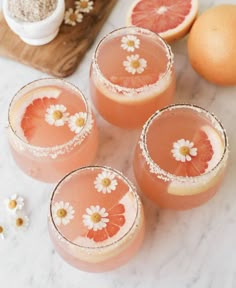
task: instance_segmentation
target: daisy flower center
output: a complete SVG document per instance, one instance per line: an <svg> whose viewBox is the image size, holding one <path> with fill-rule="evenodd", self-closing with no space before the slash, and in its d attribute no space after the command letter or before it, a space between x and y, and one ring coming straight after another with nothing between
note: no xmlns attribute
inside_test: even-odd
<svg viewBox="0 0 236 288"><path fill-rule="evenodd" d="M63 218L67 215L67 211L63 208L59 209L58 208L57 215L59 218Z"/></svg>
<svg viewBox="0 0 236 288"><path fill-rule="evenodd" d="M0 233L1 235L4 231L4 229L1 225L0 227Z"/></svg>
<svg viewBox="0 0 236 288"><path fill-rule="evenodd" d="M57 110L53 112L52 116L54 120L59 120L63 117L63 113L61 111Z"/></svg>
<svg viewBox="0 0 236 288"><path fill-rule="evenodd" d="M17 205L17 204L16 200L10 200L8 206L10 209L14 209Z"/></svg>
<svg viewBox="0 0 236 288"><path fill-rule="evenodd" d="M101 216L99 213L93 213L90 218L93 223L99 223L100 222L102 217Z"/></svg>
<svg viewBox="0 0 236 288"><path fill-rule="evenodd" d="M111 180L108 178L104 178L102 181L102 185L105 187L107 187L111 184Z"/></svg>
<svg viewBox="0 0 236 288"><path fill-rule="evenodd" d="M69 17L71 21L76 21L77 19L77 15L74 13L72 13ZM60 112L62 114L60 111L55 111L54 114L56 112ZM56 120L60 119L63 117L59 117L61 118L55 119Z"/></svg>
<svg viewBox="0 0 236 288"><path fill-rule="evenodd" d="M184 156L186 156L190 154L190 150L189 147L185 146L181 146L183 147L180 147L179 152Z"/></svg>
<svg viewBox="0 0 236 288"><path fill-rule="evenodd" d="M140 62L138 60L134 60L131 62L131 66L136 69L140 67Z"/></svg>
<svg viewBox="0 0 236 288"><path fill-rule="evenodd" d="M88 7L88 2L86 1L81 1L80 3L80 7L83 8L83 9Z"/></svg>
<svg viewBox="0 0 236 288"><path fill-rule="evenodd" d="M76 121L76 125L79 127L83 127L85 123L85 120L82 118L78 118Z"/></svg>
<svg viewBox="0 0 236 288"><path fill-rule="evenodd" d="M130 47L134 47L135 45L134 41L133 40L129 40L128 42L127 40L127 45Z"/></svg>
<svg viewBox="0 0 236 288"><path fill-rule="evenodd" d="M23 225L24 224L24 220L21 218L17 218L16 221L16 226L19 227Z"/></svg>

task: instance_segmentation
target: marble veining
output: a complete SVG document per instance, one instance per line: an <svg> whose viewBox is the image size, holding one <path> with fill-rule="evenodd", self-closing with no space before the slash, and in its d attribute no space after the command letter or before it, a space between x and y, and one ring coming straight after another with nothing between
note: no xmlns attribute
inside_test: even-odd
<svg viewBox="0 0 236 288"><path fill-rule="evenodd" d="M7 59L0 58L1 75L0 82L0 173L1 186L0 202L6 197L12 194L17 193L25 197L26 205L26 210L30 217L31 224L28 232L14 236L10 236L4 241L0 241L0 287L13 288L55 288L83 288L87 287L108 288L150 288L154 287L167 288L236 288L236 209L235 186L236 160L236 137L234 124L236 115L235 107L236 103L236 87L218 87L208 83L199 77L193 70L188 62L186 46L186 38L172 45L175 58L175 65L177 77L177 89L175 103L193 103L203 107L216 114L227 130L231 150L227 174L224 182L218 194L208 203L198 208L189 211L179 212L158 209L149 201L141 195L145 210L147 226L145 240L141 250L127 265L108 273L100 274L90 274L76 270L63 261L54 250L49 238L47 230L48 201L54 185L44 184L31 179L18 169L11 157L6 137L7 111L10 100L17 90L30 81L47 76L43 73ZM95 164L108 165L120 170L135 183L132 167L132 154L140 133L140 129L129 131L122 130L109 124L96 114L100 135L100 146ZM75 73L67 79L79 87L89 99L88 79L89 67L92 55L98 41L107 33L114 29L125 25L125 18L131 1L119 0L112 13L79 67ZM225 3L225 0L199 0L200 6L200 12L215 4ZM236 4L234 0L229 0L228 3Z"/></svg>

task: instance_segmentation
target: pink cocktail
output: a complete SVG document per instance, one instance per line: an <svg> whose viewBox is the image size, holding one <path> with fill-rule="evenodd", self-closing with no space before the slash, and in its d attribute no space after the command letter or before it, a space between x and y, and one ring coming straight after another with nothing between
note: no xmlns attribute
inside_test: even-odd
<svg viewBox="0 0 236 288"><path fill-rule="evenodd" d="M137 145L134 158L134 170L137 181L144 194L161 207L181 210L195 207L202 204L210 199L216 192L219 188L224 176L228 157L228 143L225 131L222 125L216 117L202 108L193 105L175 104L158 111L149 118L144 127Z"/></svg>
<svg viewBox="0 0 236 288"><path fill-rule="evenodd" d="M173 64L173 55L170 48L160 36L148 30L136 27L127 27L113 31L102 39L97 48L94 54L91 66L90 75L90 90L91 96L96 108L103 118L113 124L123 128L136 128L142 126L152 113L161 108L172 103L175 91L175 76Z"/></svg>
<svg viewBox="0 0 236 288"><path fill-rule="evenodd" d="M56 250L65 261L79 269L90 272L104 272L116 268L125 263L139 250L144 236L144 219L142 205L138 196L135 188L125 176L116 170L102 166L87 166L74 171L61 180L55 189L51 197L49 221L49 232L53 243Z"/></svg>
<svg viewBox="0 0 236 288"><path fill-rule="evenodd" d="M90 107L86 99L79 89L71 84L59 79L52 79L43 79L32 82L25 86L16 94L11 103L9 109L9 128L8 130L9 142L12 154L19 167L28 175L38 180L48 182L56 182L69 172L81 166L91 164L95 157L98 144L98 139L96 123Z"/></svg>

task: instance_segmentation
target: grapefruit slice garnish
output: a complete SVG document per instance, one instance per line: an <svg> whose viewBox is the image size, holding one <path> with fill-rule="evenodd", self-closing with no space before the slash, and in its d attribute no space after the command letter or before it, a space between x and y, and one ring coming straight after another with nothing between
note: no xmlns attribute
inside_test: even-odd
<svg viewBox="0 0 236 288"><path fill-rule="evenodd" d="M154 32L159 34L162 38L169 42L179 39L185 36L189 31L197 15L198 9L198 0L136 0L132 6L128 14L127 21L127 26L136 26L148 29Z"/></svg>
<svg viewBox="0 0 236 288"><path fill-rule="evenodd" d="M148 85L156 83L158 80L160 75L159 75L152 73L153 74L148 73L150 74L141 75L123 76L112 76L110 77L110 81L114 84L124 87L129 88L138 88Z"/></svg>
<svg viewBox="0 0 236 288"><path fill-rule="evenodd" d="M51 105L55 104L56 102L56 98L60 95L61 91L62 90L52 87L41 87L39 88L34 90L25 95L30 101L30 103L26 107L21 120L21 124L20 124L23 131L23 133L27 140L30 141L30 140L34 134L37 127L41 123L42 119L44 119L47 108Z"/></svg>
<svg viewBox="0 0 236 288"><path fill-rule="evenodd" d="M180 162L177 169L174 174L177 176L192 177L199 176L208 172L212 170L220 161L223 155L224 151L224 145L219 134L213 127L206 125L201 128L195 135L192 140L194 145L197 149L197 156L192 157L191 161ZM216 177L209 176L208 181L205 181L204 184L200 181L195 182L190 180L185 182L178 181L178 179L171 181L168 187L168 193L176 195L191 195L200 193L205 190L213 186ZM203 186L205 187L203 190Z"/></svg>
<svg viewBox="0 0 236 288"><path fill-rule="evenodd" d="M108 209L108 214L107 218L109 221L106 226L106 227L100 230L95 231L92 229L88 230L87 237L94 240L96 242L100 242L112 237L119 232L121 226L122 227L125 223L125 219L124 215L125 211L125 208L123 204L119 203L113 207L109 210Z"/></svg>
<svg viewBox="0 0 236 288"><path fill-rule="evenodd" d="M26 109L22 119L21 122L21 127L23 131L24 135L29 142L30 140L34 134L37 128L37 125L41 125L40 124L43 118L44 119L47 108L51 105L55 104L56 100L53 98L44 97L44 98L35 99Z"/></svg>

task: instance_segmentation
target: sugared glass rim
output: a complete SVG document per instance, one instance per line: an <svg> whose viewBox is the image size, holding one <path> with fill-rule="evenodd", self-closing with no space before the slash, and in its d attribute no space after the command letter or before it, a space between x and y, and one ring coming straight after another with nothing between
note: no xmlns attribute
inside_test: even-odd
<svg viewBox="0 0 236 288"><path fill-rule="evenodd" d="M221 163L225 163L224 159L227 160L229 149L228 139L226 133L225 129L219 119L212 113L201 107L194 104L171 104L161 109L156 111L146 122L143 127L140 137L139 142L139 146L141 150L147 164L151 168L152 173L156 174L158 178L162 179L165 181L175 181L183 183L193 182L197 182L201 179L204 179L213 173L219 171ZM161 168L152 158L149 153L147 145L147 134L150 127L154 120L158 118L162 114L167 111L178 109L182 108L190 109L199 113L199 112L203 113L206 118L210 120L215 129L221 134L224 143L224 150L220 159L217 164L208 171L204 173L197 176L178 176L167 171Z"/></svg>
<svg viewBox="0 0 236 288"><path fill-rule="evenodd" d="M121 172L115 169L108 166L98 165L90 165L88 166L84 166L74 170L69 173L62 178L57 184L52 193L50 200L50 205L49 220L53 226L53 229L57 230L55 232L59 234L62 238L64 240L68 243L76 247L87 250L90 250L95 251L93 250L108 248L119 243L124 239L132 232L137 231L135 230L139 227L138 225L138 221L141 215L141 208L142 206L140 198L137 192L137 190L133 183ZM95 247L83 246L75 243L70 240L61 233L54 221L52 213L53 199L58 189L63 182L68 180L75 174L79 173L81 171L90 170L94 170L97 169L101 169L112 172L123 181L125 182L134 196L136 203L136 214L133 222L131 226L128 230L122 237L115 241L109 244L101 246Z"/></svg>
<svg viewBox="0 0 236 288"><path fill-rule="evenodd" d="M128 95L132 95L133 90L138 93L142 92L158 87L168 76L173 66L174 62L174 56L172 52L171 48L160 35L149 30L148 29L135 26L125 26L120 28L119 28L112 31L107 34L99 41L92 58L92 66L97 75L99 75L100 81L107 87L113 88L118 91L122 91L123 94L127 93ZM97 60L98 55L100 47L104 42L115 36L122 35L122 31L128 31L123 36L130 34L142 34L150 36L159 40L166 52L166 56L168 60L166 70L162 75L155 83L149 84L145 84L144 86L136 88L130 88L115 84L108 80L103 74L99 67Z"/></svg>
<svg viewBox="0 0 236 288"><path fill-rule="evenodd" d="M8 112L8 127L12 133L22 145L32 151L37 150L37 153L44 155L44 154L57 153L57 151L60 151L69 147L69 146L73 146L78 142L83 140L83 136L86 136L90 131L90 123L93 118L92 111L88 103L87 99L80 89L71 83L63 79L57 78L50 77L46 78L42 78L34 80L28 83L19 89L13 97L9 105ZM39 85L34 86L34 88L43 87L50 85L57 85L57 83L59 87L65 87L79 95L83 101L85 105L86 113L87 114L86 121L84 126L79 133L75 134L75 136L70 140L63 144L49 147L44 147L33 145L27 142L21 137L19 136L13 128L11 118L14 116L11 116L11 110L19 94L24 90L28 88L29 86L37 84L51 82L51 84ZM23 93L19 98L24 95Z"/></svg>

